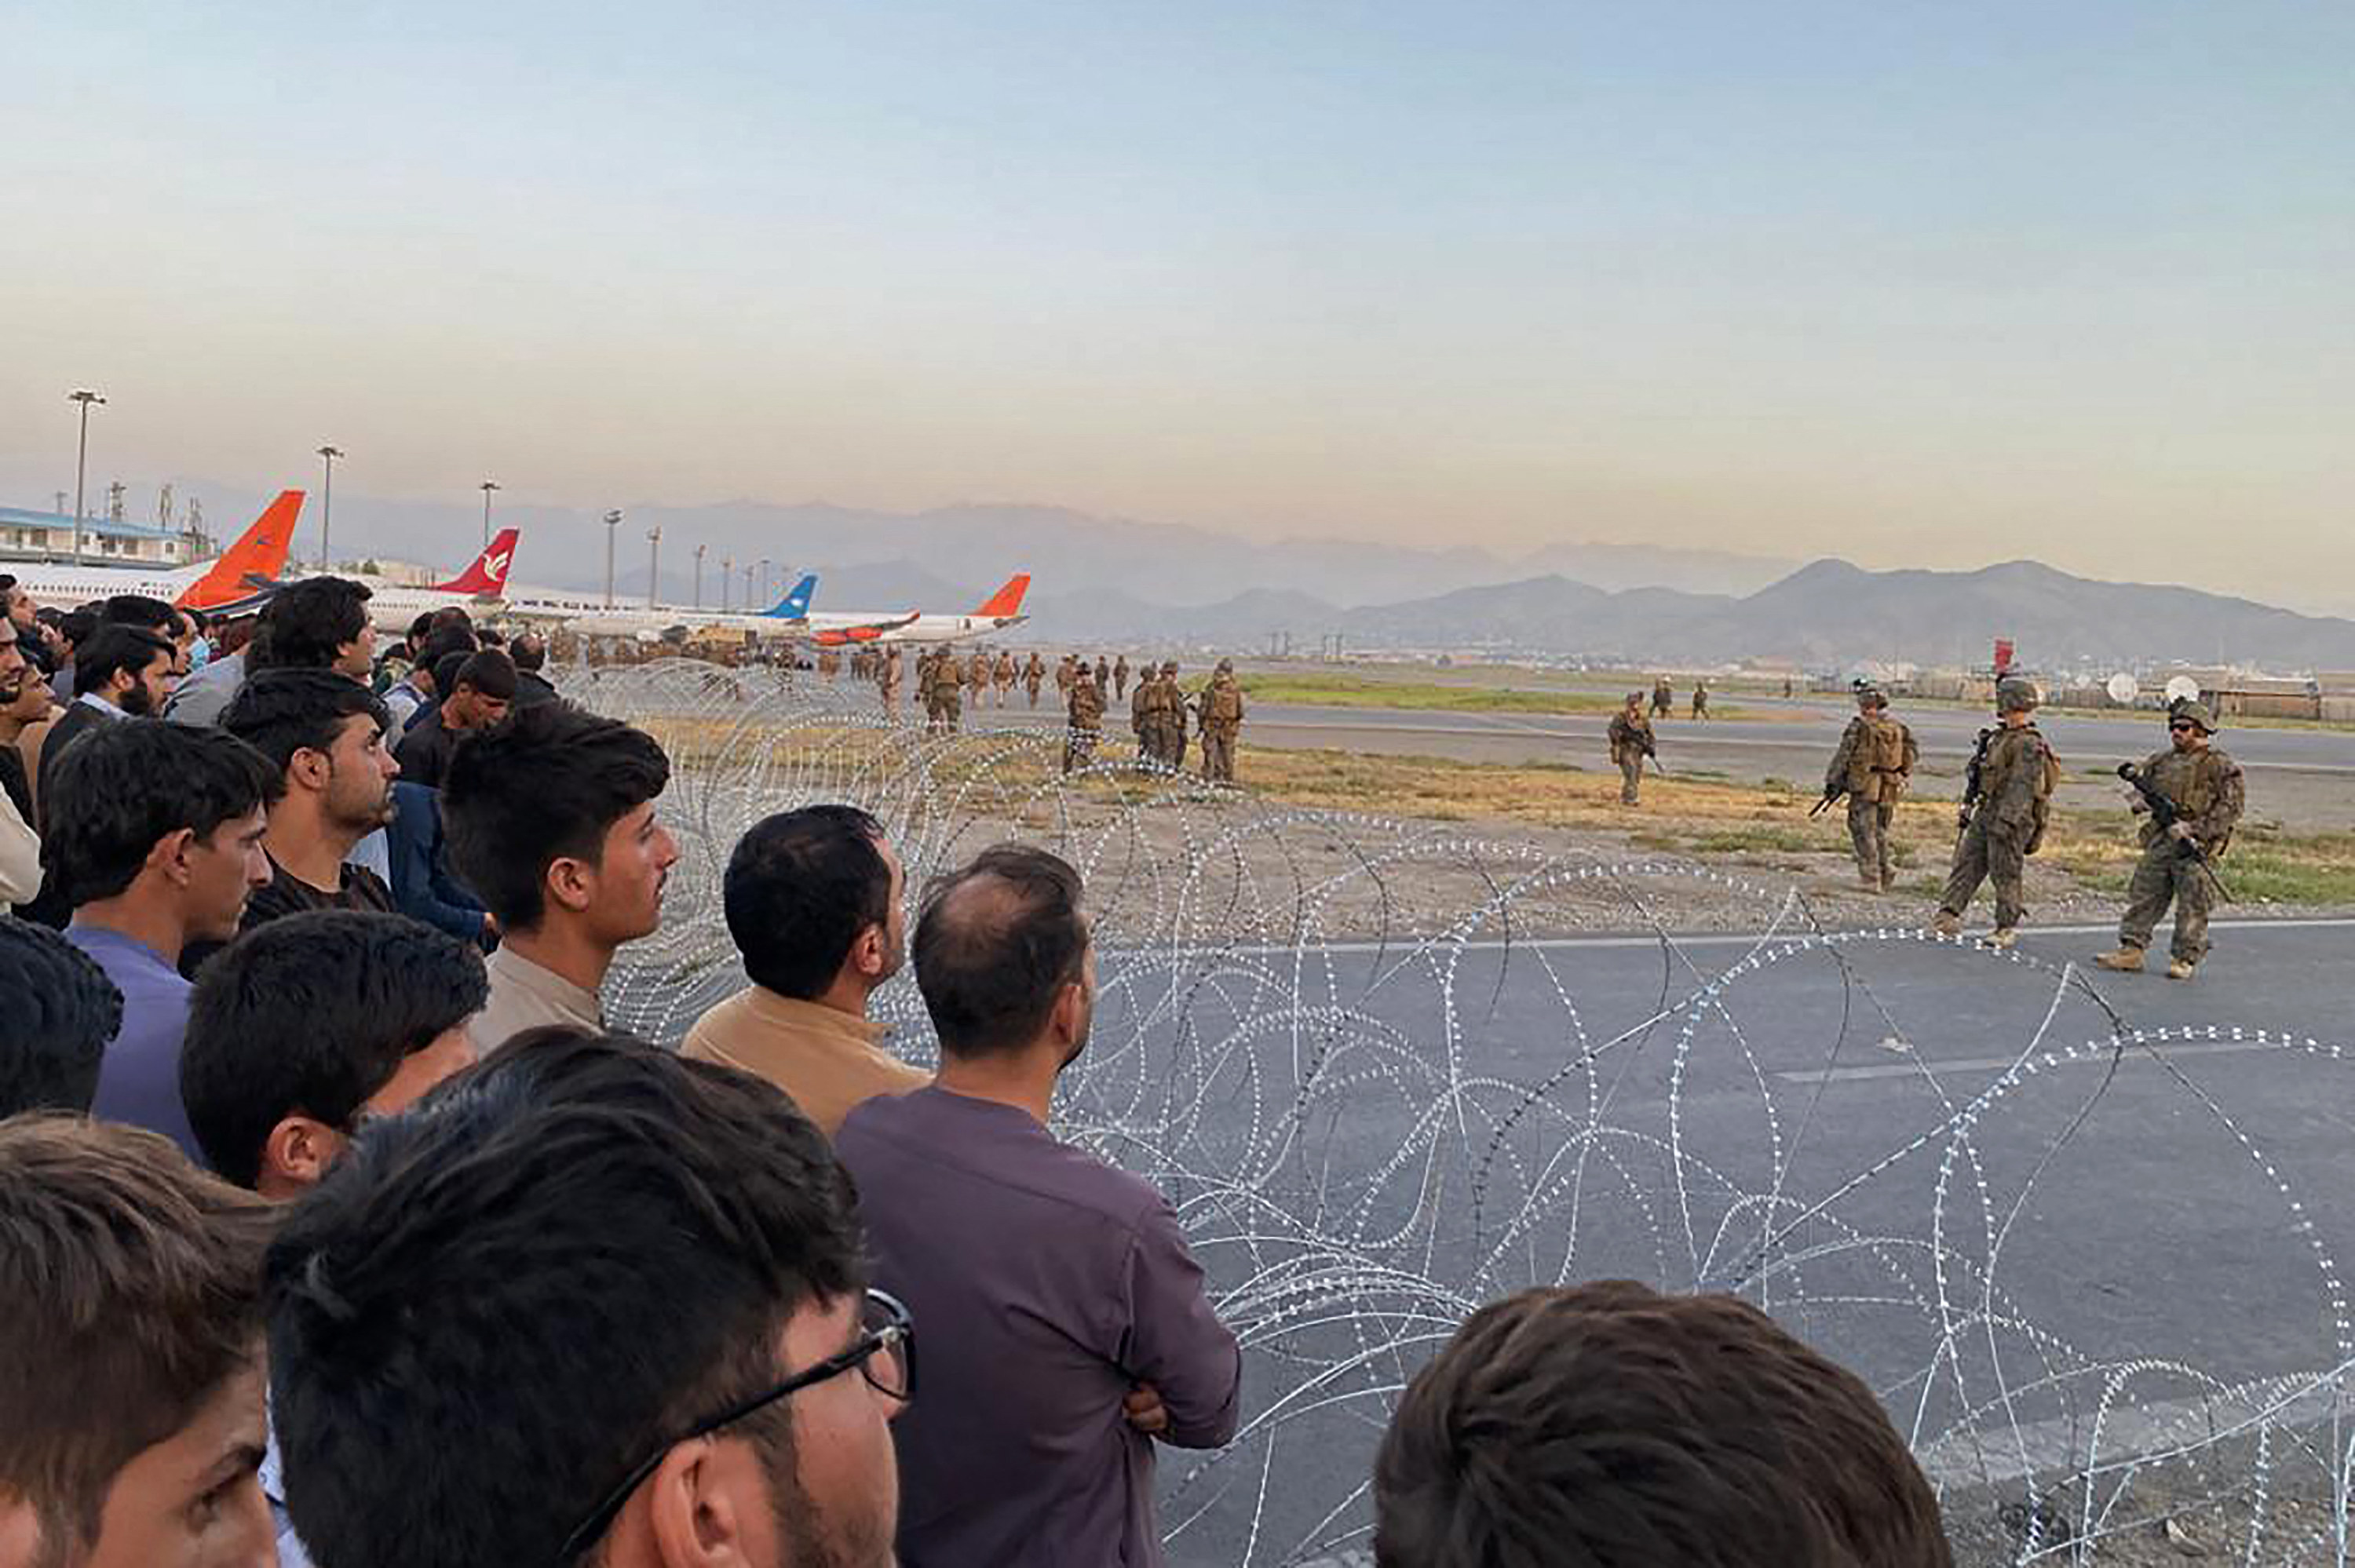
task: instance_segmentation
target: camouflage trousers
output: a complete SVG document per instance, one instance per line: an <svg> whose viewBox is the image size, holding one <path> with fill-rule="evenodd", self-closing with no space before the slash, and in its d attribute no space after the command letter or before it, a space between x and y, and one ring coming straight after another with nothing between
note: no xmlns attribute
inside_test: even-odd
<svg viewBox="0 0 2355 1568"><path fill-rule="evenodd" d="M1999 929L2014 928L2025 920L2024 890L2025 846L2030 829L2024 826L2014 832L1998 828L1984 813L1974 817L1955 849L1950 873L1940 905L1941 912L1958 917L1966 911L1983 881L1993 882L1996 926Z"/></svg>
<svg viewBox="0 0 2355 1568"><path fill-rule="evenodd" d="M1063 759L1062 771L1067 774L1092 765L1094 749L1100 737L1100 731L1074 727L1069 730Z"/></svg>
<svg viewBox="0 0 2355 1568"><path fill-rule="evenodd" d="M1623 781L1620 798L1622 803L1633 805L1639 803L1640 786L1643 770L1643 757L1639 754L1630 758L1622 758L1619 763Z"/></svg>
<svg viewBox="0 0 2355 1568"><path fill-rule="evenodd" d="M2200 862L2179 853L2173 839L2162 839L2145 849L2128 884L2128 905L2120 923L2120 944L2141 950L2149 945L2157 924L2173 904L2175 916L2170 952L2172 959L2195 965L2209 952L2208 927L2217 891L2213 877Z"/></svg>
<svg viewBox="0 0 2355 1568"><path fill-rule="evenodd" d="M1213 728L1204 730L1200 736L1203 778L1209 781L1233 782L1233 752L1236 732Z"/></svg>
<svg viewBox="0 0 2355 1568"><path fill-rule="evenodd" d="M1026 685L1028 700L1028 705L1035 710L1039 705L1040 691L1039 683L1036 682L1028 682Z"/></svg>
<svg viewBox="0 0 2355 1568"><path fill-rule="evenodd" d="M1172 772L1182 771L1188 745L1188 736L1182 721L1171 724L1165 729L1163 738L1163 760Z"/></svg>
<svg viewBox="0 0 2355 1568"><path fill-rule="evenodd" d="M1875 881L1886 885L1893 881L1894 868L1888 831L1894 815L1893 805L1859 800L1851 793L1847 802L1848 824L1859 876L1866 881Z"/></svg>

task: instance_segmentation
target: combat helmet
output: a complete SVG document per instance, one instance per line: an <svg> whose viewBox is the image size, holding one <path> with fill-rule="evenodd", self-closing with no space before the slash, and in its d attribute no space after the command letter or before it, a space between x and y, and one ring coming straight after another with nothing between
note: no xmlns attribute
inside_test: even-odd
<svg viewBox="0 0 2355 1568"><path fill-rule="evenodd" d="M1233 670L1231 659L1223 658L1219 661L1214 673L1223 674L1231 674Z"/></svg>
<svg viewBox="0 0 2355 1568"><path fill-rule="evenodd" d="M1853 699L1861 704L1877 707L1888 705L1886 694L1870 679L1860 676L1851 682L1851 692Z"/></svg>
<svg viewBox="0 0 2355 1568"><path fill-rule="evenodd" d="M2201 702L2191 698L2181 698L2170 704L2168 710L2170 726L2178 719L2190 721L2203 735L2213 736L2217 731L2217 724L2211 710Z"/></svg>
<svg viewBox="0 0 2355 1568"><path fill-rule="evenodd" d="M1996 693L1996 709L1998 714L2030 712L2040 705L2041 698L2035 683L2025 679L2008 677L1998 681Z"/></svg>
<svg viewBox="0 0 2355 1568"><path fill-rule="evenodd" d="M1174 676L1178 673L1179 667L1178 662L1174 660L1165 660L1160 667L1163 674Z"/></svg>

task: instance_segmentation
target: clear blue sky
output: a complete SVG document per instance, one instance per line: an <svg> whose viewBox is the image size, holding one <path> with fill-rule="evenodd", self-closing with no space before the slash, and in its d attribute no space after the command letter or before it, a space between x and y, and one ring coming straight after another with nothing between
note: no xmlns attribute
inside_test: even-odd
<svg viewBox="0 0 2355 1568"><path fill-rule="evenodd" d="M1531 546L1553 538L1636 539L1945 567L2033 554L2065 567L2290 596L2317 571L2355 575L2354 10L2275 4L1359 5L463 5L18 7L8 21L6 231L0 238L0 485L24 502L71 480L70 386L101 387L106 472L207 474L259 490L306 479L322 440L351 452L338 492L464 500L486 473L520 499L575 504L751 497L909 507L970 499L1039 501L1273 534Z"/></svg>

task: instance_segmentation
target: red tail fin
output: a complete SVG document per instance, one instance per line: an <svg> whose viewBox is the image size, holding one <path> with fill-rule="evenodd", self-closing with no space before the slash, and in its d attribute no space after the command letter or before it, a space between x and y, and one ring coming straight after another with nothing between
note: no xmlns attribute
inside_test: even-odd
<svg viewBox="0 0 2355 1568"><path fill-rule="evenodd" d="M978 609L976 615L984 617L1010 617L1019 614L1019 606L1031 580L1028 574L1017 574Z"/></svg>
<svg viewBox="0 0 2355 1568"><path fill-rule="evenodd" d="M460 576L447 582L432 585L434 590L487 596L502 595L519 533L511 527L498 533L490 545Z"/></svg>
<svg viewBox="0 0 2355 1568"><path fill-rule="evenodd" d="M305 494L301 489L283 491L198 580L183 591L176 602L182 607L202 609L251 597L254 591L250 577L274 580L284 567Z"/></svg>

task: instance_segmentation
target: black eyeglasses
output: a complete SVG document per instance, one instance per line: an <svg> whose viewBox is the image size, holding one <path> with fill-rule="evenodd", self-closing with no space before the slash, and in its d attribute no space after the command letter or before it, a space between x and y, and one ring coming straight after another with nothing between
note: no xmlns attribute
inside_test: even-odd
<svg viewBox="0 0 2355 1568"><path fill-rule="evenodd" d="M2189 732L2196 730L2198 726L2190 722L2175 722L2169 724L2169 728L2174 732Z"/></svg>
<svg viewBox="0 0 2355 1568"><path fill-rule="evenodd" d="M657 1446L567 1536L557 1558L558 1565L571 1564L603 1535L631 1497L677 1445L713 1434L801 1390L826 1381L857 1367L872 1388L896 1401L906 1404L914 1398L916 1372L912 1319L906 1307L888 1292L870 1288L865 1293L861 1334L848 1348L693 1425Z"/></svg>

